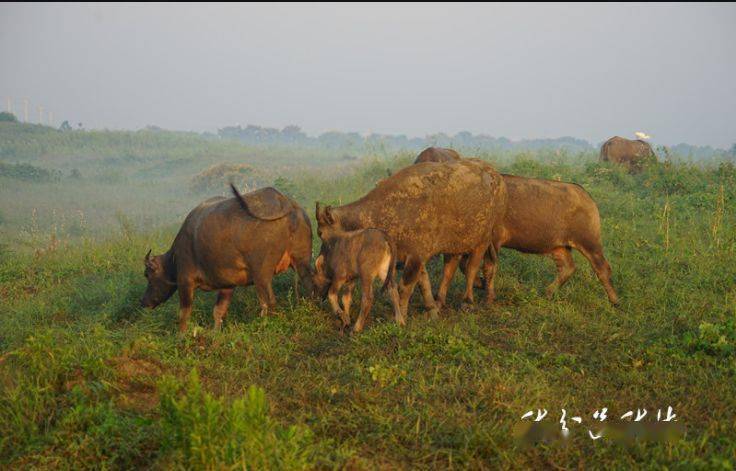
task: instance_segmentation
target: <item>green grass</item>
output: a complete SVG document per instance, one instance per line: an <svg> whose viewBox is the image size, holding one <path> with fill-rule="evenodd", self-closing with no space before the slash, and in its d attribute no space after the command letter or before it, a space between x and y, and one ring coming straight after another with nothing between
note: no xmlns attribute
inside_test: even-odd
<svg viewBox="0 0 736 471"><path fill-rule="evenodd" d="M555 274L552 260L503 250L497 285L499 301L491 307L479 306L466 312L450 308L437 319L427 317L416 294L405 329L394 325L387 300L380 297L366 332L356 336L339 336L327 304L295 300L289 272L276 278L277 314L259 319L254 290L238 289L222 333L211 331L214 294L198 293L189 333L175 335L177 303L173 299L153 312L140 309L136 303L145 286L142 258L149 246L160 251L169 245L179 222L154 217L149 225L123 222L136 213L128 206L118 221L90 222L109 232L78 238L56 247L40 235L30 251L13 242L0 252L0 467L80 468L204 468L247 467L258 469L339 468L617 468L733 469L736 460L736 172L731 164L703 167L690 164L662 165L635 176L596 162L593 155L563 156L541 153L513 157L482 155L507 172L579 182L591 193L601 209L605 249L622 302L620 308L611 307L587 262L576 253L577 272L551 301L541 295ZM270 174L274 184L298 198L311 214L315 200L345 203L365 193L383 176L410 161L409 155L366 158L352 167L320 172ZM588 438L595 411L607 406L610 424L630 409L647 408L649 420L671 405L685 434L672 442L640 440L630 444ZM548 409L547 423L557 430L562 408L584 420L582 424L571 423L568 441L524 444L515 438L527 423L520 417L529 410ZM63 181L32 184L40 196L70 185ZM463 282L459 276L452 285L450 299L458 302ZM153 200L154 214L169 200ZM431 266L433 280L437 279L439 266Z"/></svg>

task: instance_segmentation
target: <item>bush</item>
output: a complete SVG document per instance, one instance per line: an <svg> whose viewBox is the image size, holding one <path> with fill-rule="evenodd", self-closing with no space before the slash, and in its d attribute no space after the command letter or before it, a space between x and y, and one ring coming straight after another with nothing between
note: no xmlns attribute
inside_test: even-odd
<svg viewBox="0 0 736 471"><path fill-rule="evenodd" d="M191 186L194 191L200 193L221 193L225 191L229 183L233 183L242 193L255 189L258 183L257 173L251 166L243 164L235 164L221 163L211 167L194 176L191 181Z"/></svg>
<svg viewBox="0 0 736 471"><path fill-rule="evenodd" d="M8 112L0 112L0 122L10 122L17 123L18 121L17 117L12 113Z"/></svg>
<svg viewBox="0 0 736 471"><path fill-rule="evenodd" d="M192 370L186 384L182 386L173 377L165 377L160 386L160 410L162 418L163 451L169 454L167 458L187 469L223 469L228 468L257 469L303 469L311 466L308 456L310 433L297 426L282 427L273 423L269 417L264 391L252 385L243 397L230 404L203 391L196 370Z"/></svg>
<svg viewBox="0 0 736 471"><path fill-rule="evenodd" d="M41 182L54 180L58 178L58 172L52 171L28 164L8 164L0 162L0 176L12 178L26 181Z"/></svg>
<svg viewBox="0 0 736 471"><path fill-rule="evenodd" d="M685 342L691 351L701 351L714 356L727 356L736 352L736 322L732 319L722 324L715 324L708 322L704 322L699 325L697 333L691 332L686 333L685 338Z"/></svg>
<svg viewBox="0 0 736 471"><path fill-rule="evenodd" d="M680 165L675 165L667 162L661 165L651 166L647 167L646 172L647 177L643 186L650 187L657 192L664 195L670 195L677 194L686 195L704 191L707 185L707 178L703 171L697 166L684 164Z"/></svg>

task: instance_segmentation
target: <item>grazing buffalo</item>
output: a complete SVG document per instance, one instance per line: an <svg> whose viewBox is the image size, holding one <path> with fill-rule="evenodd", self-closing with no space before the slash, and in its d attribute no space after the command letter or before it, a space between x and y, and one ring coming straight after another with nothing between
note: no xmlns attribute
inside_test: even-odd
<svg viewBox="0 0 736 471"><path fill-rule="evenodd" d="M394 308L396 322L401 325L405 325L405 319L401 312L398 293L395 281L396 248L383 230L371 228L355 231L345 232L326 221L321 221L321 229L319 235L323 241L320 253L315 262L316 271L314 278L315 290L323 295L327 295L334 313L341 318L343 330L351 325L350 308L355 280L360 279L362 295L360 314L354 326L354 332L362 331L367 320L373 303L373 282L377 278L383 282L382 290L389 289L390 298ZM318 220L327 217L317 202L316 212ZM338 301L340 294L342 307Z"/></svg>
<svg viewBox="0 0 736 471"><path fill-rule="evenodd" d="M351 231L373 227L383 230L396 245L397 259L404 262L404 269L399 289L402 316L407 314L409 299L428 259L437 254L471 254L468 266L468 279L464 301L473 302L473 282L485 254L492 242L493 228L506 210L506 189L501 177L488 163L472 160L463 160L455 162L436 163L429 162L412 165L379 182L375 188L359 200L340 207L323 207L318 215L319 231L328 227L346 231ZM425 303L431 310L436 308L431 292L425 293Z"/></svg>
<svg viewBox="0 0 736 471"><path fill-rule="evenodd" d="M635 173L640 172L645 164L652 162L656 162L656 156L650 144L643 140L631 140L616 136L605 142L601 147L599 160L602 162L611 162L623 165L628 168L630 173Z"/></svg>
<svg viewBox="0 0 736 471"><path fill-rule="evenodd" d="M149 252L145 258L145 275L148 280L148 287L141 301L143 307L154 308L169 299L178 288L180 303L179 331L185 331L190 316L195 289L219 291L213 314L215 327L219 329L226 314L235 286L255 285L263 316L276 304L271 282L273 276L294 267L308 291L312 290L312 272L311 265L312 231L308 215L297 203L272 188L265 188L241 196L232 185L234 198L217 197L208 199L189 213L169 250L164 254L151 257Z"/></svg>
<svg viewBox="0 0 736 471"><path fill-rule="evenodd" d="M507 211L502 223L495 226L493 247L498 251L502 247L508 247L524 253L550 255L557 265L558 274L554 282L547 287L546 294L550 298L556 290L566 282L575 271L571 250L576 249L587 258L604 288L612 305L618 303L618 297L611 283L611 268L603 254L600 226L600 219L597 205L583 188L575 184L541 179L527 178L504 174L503 178L507 188L509 201ZM441 304L459 260L446 257L445 270L448 274L441 282L438 297ZM493 280L486 280L486 286L493 290ZM492 264L491 276L495 275L496 264ZM496 294L492 291L486 295L493 299Z"/></svg>
<svg viewBox="0 0 736 471"><path fill-rule="evenodd" d="M576 184L540 179L503 175L503 179L506 184L509 197L508 209L502 223L497 226L494 232L494 246L498 251L502 247L507 247L526 253L551 255L557 265L558 275L554 282L547 287L546 294L550 296L569 279L576 269L570 250L576 249L589 261L606 292L611 303L618 304L618 297L611 283L611 268L603 253L600 218L596 203L582 187ZM492 279L490 285L492 290L493 286Z"/></svg>
<svg viewBox="0 0 736 471"><path fill-rule="evenodd" d="M545 291L549 297L569 279L576 269L571 253L572 248L578 250L588 259L604 288L611 303L617 304L618 297L611 283L611 268L603 254L600 227L600 218L597 205L586 191L576 184L502 174L508 196L508 203L505 215L494 231L494 241L492 245L497 253L501 247L508 247L525 253L548 254L555 260L558 270L558 277ZM441 306L445 303L446 293L460 257L446 257L443 278L438 291L438 301ZM492 279L485 282L492 290L486 295L492 300L495 296ZM491 277L495 274L496 264L491 263ZM429 280L425 272L422 282L428 284Z"/></svg>
<svg viewBox="0 0 736 471"><path fill-rule="evenodd" d="M433 147L429 147L421 152L414 161L414 163L431 162L447 162L460 160L461 158L460 154L453 149Z"/></svg>

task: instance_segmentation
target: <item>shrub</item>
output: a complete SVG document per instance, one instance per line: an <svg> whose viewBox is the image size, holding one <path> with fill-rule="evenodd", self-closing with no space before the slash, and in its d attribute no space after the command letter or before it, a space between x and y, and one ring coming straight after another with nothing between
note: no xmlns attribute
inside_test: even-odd
<svg viewBox="0 0 736 471"><path fill-rule="evenodd" d="M21 164L8 164L0 162L0 176L12 178L26 181L43 182L53 180L58 178L58 172L45 169L32 165L23 163Z"/></svg>
<svg viewBox="0 0 736 471"><path fill-rule="evenodd" d="M704 191L707 183L707 179L701 169L696 166L684 164L680 165L676 165L666 162L665 164L647 167L646 172L647 178L644 182L644 186L650 187L658 193L671 195L676 194L686 195Z"/></svg>
<svg viewBox="0 0 736 471"><path fill-rule="evenodd" d="M228 184L232 183L242 192L247 192L254 188L257 184L258 180L256 171L250 165L238 164L221 163L213 166L194 176L191 181L191 187L195 192L204 193L220 193L224 192Z"/></svg>
<svg viewBox="0 0 736 471"><path fill-rule="evenodd" d="M686 345L693 351L701 351L714 356L727 356L736 352L736 322L730 320L722 324L715 324L708 322L703 322L699 325L697 333L691 332L686 333L685 338Z"/></svg>
<svg viewBox="0 0 736 471"><path fill-rule="evenodd" d="M8 112L0 112L0 122L10 122L17 123L18 121L17 117L12 113Z"/></svg>
<svg viewBox="0 0 736 471"><path fill-rule="evenodd" d="M269 416L264 391L252 385L242 397L229 404L223 398L216 398L202 389L197 372L193 369L185 385L170 377L165 377L160 386L160 408L162 423L163 448L167 459L188 469L221 469L228 468L257 469L303 469L310 466L308 449L310 433L297 426L282 427L272 422Z"/></svg>

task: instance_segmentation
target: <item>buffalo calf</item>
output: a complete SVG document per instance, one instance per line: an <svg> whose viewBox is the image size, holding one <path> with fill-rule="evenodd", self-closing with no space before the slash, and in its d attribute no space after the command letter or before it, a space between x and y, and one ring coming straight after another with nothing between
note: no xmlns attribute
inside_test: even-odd
<svg viewBox="0 0 736 471"><path fill-rule="evenodd" d="M349 232L328 229L320 230L319 234L323 241L320 253L316 260L316 270L314 278L315 289L323 296L327 296L334 313L342 320L342 330L350 326L350 308L355 281L360 280L362 294L360 314L353 328L354 332L362 331L368 318L374 300L373 285L376 278L383 282L383 289L388 288L395 315L396 322L401 325L405 325L405 318L400 307L399 297L394 275L396 260L396 248L385 233L380 229L369 228ZM317 215L318 221L327 217L317 203Z"/></svg>

